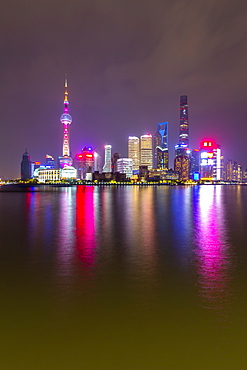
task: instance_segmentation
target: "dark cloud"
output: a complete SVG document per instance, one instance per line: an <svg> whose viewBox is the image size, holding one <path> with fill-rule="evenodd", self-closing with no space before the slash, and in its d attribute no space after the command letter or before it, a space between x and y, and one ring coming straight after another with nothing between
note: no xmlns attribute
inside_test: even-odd
<svg viewBox="0 0 247 370"><path fill-rule="evenodd" d="M23 152L27 146L33 160L41 160L47 152L55 156L61 155L62 128L59 119L63 106L63 79L66 71L69 78L70 110L73 120L71 128L71 146L74 153L86 144L91 144L101 149L105 143L111 143L114 150L126 155L128 134L140 135L146 132L154 133L158 122L169 120L170 146L171 157L178 138L179 112L178 107L180 94L187 94L189 98L190 128L191 147L196 147L203 136L215 137L221 145L224 154L243 163L247 167L245 156L245 137L247 133L245 113L247 82L246 66L247 62L246 27L247 3L243 1L210 0L206 2L200 0L166 1L159 0L147 1L88 0L84 1L45 1L40 2L12 0L3 5L0 14L0 58L1 128L3 140L0 149L0 175L19 176L19 163Z"/></svg>

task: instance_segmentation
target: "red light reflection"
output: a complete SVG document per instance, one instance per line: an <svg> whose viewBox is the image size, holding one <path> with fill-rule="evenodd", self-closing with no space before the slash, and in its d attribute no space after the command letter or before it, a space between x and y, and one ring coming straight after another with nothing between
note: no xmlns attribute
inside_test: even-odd
<svg viewBox="0 0 247 370"><path fill-rule="evenodd" d="M95 245L95 235L94 212L94 187L84 186L78 186L76 196L76 248L78 255L80 259L84 265L89 267L94 265L94 261L95 257L94 253Z"/></svg>

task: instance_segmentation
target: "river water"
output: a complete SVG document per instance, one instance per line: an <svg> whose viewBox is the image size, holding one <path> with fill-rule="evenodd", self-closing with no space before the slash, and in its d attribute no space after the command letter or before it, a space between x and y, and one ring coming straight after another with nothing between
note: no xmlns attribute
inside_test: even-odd
<svg viewBox="0 0 247 370"><path fill-rule="evenodd" d="M28 188L23 191L0 191L0 275L1 369L221 369L246 368L247 313L247 186L229 185L203 185L199 186L93 187L89 186Z"/></svg>

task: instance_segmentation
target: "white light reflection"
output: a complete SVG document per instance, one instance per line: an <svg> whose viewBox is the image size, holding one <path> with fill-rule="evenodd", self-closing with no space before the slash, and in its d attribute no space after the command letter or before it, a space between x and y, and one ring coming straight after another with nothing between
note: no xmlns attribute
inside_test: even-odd
<svg viewBox="0 0 247 370"><path fill-rule="evenodd" d="M57 247L57 263L56 261L57 274L59 277L59 281L64 287L68 288L71 286L73 275L73 263L75 243L75 232L74 228L75 218L75 212L74 199L75 201L74 189L70 187L64 187L59 195L60 204L58 224Z"/></svg>

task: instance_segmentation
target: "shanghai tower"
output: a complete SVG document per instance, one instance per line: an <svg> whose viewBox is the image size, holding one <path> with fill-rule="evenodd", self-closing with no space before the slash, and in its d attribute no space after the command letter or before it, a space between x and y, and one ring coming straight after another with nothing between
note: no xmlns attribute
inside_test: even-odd
<svg viewBox="0 0 247 370"><path fill-rule="evenodd" d="M180 125L179 142L180 144L184 144L187 145L188 148L189 144L189 129L188 110L188 102L187 95L182 95L184 96L180 96Z"/></svg>

